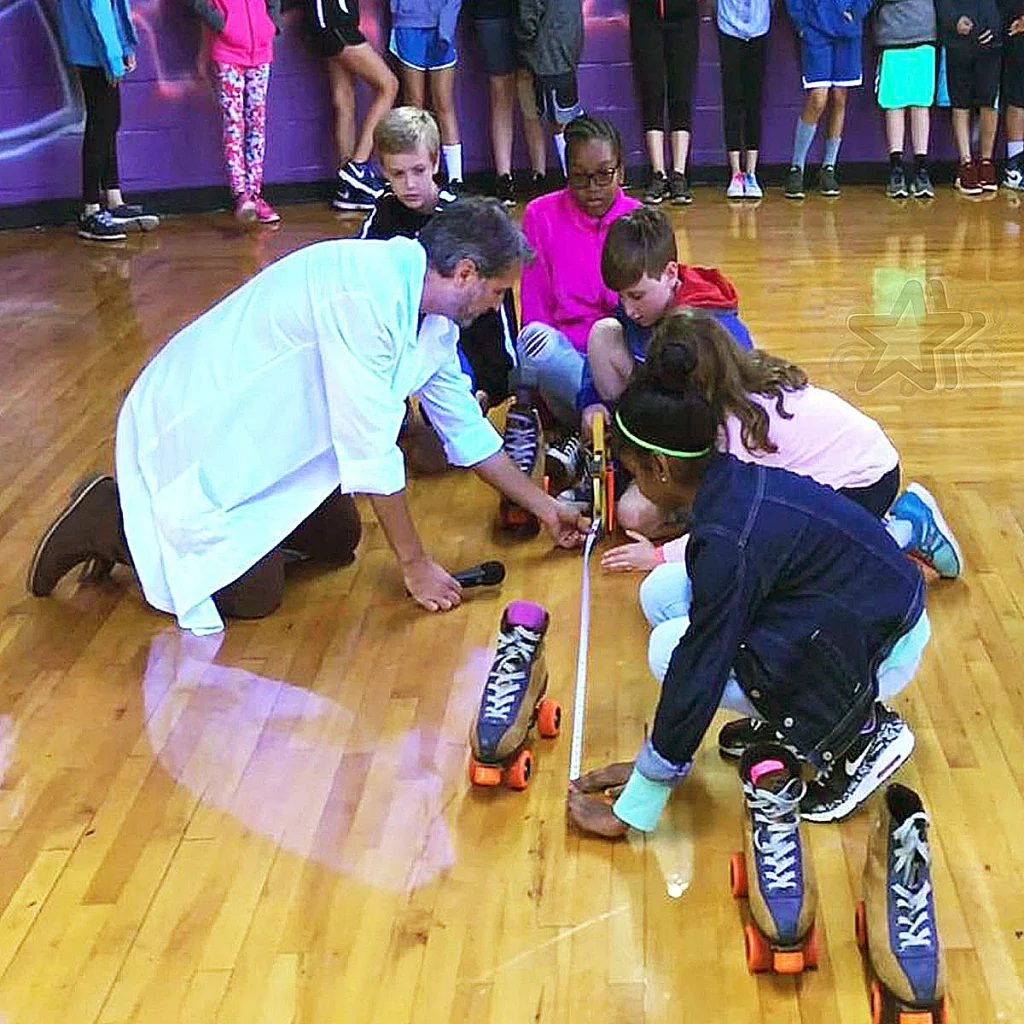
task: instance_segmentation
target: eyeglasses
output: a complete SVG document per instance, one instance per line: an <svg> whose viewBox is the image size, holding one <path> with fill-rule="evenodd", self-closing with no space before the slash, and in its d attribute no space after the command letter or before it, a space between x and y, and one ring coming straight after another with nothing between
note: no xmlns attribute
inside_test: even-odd
<svg viewBox="0 0 1024 1024"><path fill-rule="evenodd" d="M568 175L568 183L573 188L581 190L585 189L592 185L600 187L606 187L613 183L619 170L618 164L613 167L599 170L591 174L581 173L572 173Z"/></svg>

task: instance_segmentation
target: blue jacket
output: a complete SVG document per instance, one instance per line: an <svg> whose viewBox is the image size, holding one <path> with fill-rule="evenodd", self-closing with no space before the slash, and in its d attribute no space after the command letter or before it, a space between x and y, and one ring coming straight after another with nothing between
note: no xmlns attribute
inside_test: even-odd
<svg viewBox="0 0 1024 1024"><path fill-rule="evenodd" d="M669 663L649 743L661 760L679 768L690 762L718 707L731 670L754 707L819 769L824 771L853 742L877 695L876 669L898 639L915 625L925 607L922 574L901 552L880 521L854 502L806 477L721 456L714 458L695 499L686 562L692 589L690 624Z"/></svg>
<svg viewBox="0 0 1024 1024"><path fill-rule="evenodd" d="M872 5L872 0L786 0L791 19L801 35L810 27L827 36L838 38L859 38L862 33L863 22Z"/></svg>
<svg viewBox="0 0 1024 1024"><path fill-rule="evenodd" d="M59 0L58 8L60 29L65 55L70 63L83 66L102 67L111 79L121 79L125 74L125 58L135 53L138 41L131 19L130 0Z"/></svg>

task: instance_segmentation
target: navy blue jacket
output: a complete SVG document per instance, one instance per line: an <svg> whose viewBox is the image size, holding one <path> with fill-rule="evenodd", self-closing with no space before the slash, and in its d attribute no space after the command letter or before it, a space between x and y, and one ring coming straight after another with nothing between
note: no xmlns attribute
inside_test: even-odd
<svg viewBox="0 0 1024 1024"><path fill-rule="evenodd" d="M731 668L754 707L822 771L851 744L877 696L876 670L897 640L914 626L924 608L924 584L919 570L905 557L879 521L859 505L809 478L720 455L714 458L695 499L686 562L693 590L690 626L674 652L666 674L651 737L655 753L678 767L690 762L719 705Z"/></svg>

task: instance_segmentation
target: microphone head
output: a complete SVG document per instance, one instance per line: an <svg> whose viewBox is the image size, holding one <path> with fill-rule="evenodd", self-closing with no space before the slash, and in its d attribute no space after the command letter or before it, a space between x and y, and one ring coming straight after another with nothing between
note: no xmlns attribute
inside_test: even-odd
<svg viewBox="0 0 1024 1024"><path fill-rule="evenodd" d="M504 564L498 561L488 561L481 564L480 568L483 577L482 581L484 586L492 586L500 584L504 579L506 574L506 570Z"/></svg>

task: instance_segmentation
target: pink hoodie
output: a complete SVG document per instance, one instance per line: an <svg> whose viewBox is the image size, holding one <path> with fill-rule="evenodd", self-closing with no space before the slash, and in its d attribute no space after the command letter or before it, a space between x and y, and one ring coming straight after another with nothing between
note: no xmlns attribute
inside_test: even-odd
<svg viewBox="0 0 1024 1024"><path fill-rule="evenodd" d="M590 329L597 320L612 315L619 300L616 293L604 285L600 269L601 253L608 229L612 222L642 204L620 191L609 210L599 221L579 209L568 188L532 200L525 209L522 225L525 236L536 252L536 259L523 270L521 280L522 323L540 322L555 327L566 335L577 350L585 354Z"/></svg>
<svg viewBox="0 0 1024 1024"><path fill-rule="evenodd" d="M218 9L225 18L224 27L219 32L211 31L210 57L218 63L247 67L253 67L273 62L273 41L277 29L268 12L265 0L209 0L210 4Z"/></svg>

